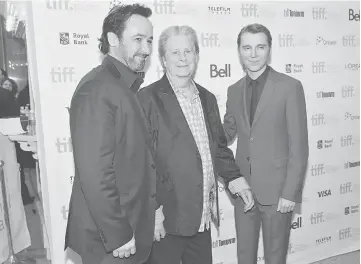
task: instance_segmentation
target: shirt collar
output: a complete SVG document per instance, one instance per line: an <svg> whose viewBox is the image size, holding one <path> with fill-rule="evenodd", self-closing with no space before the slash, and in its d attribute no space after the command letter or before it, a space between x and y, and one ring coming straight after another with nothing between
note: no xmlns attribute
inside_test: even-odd
<svg viewBox="0 0 361 264"><path fill-rule="evenodd" d="M180 95L178 94L184 95L184 89L182 88L177 87L174 83L172 83L171 79L168 74L167 72L166 75L171 86L174 92L174 93ZM191 80L191 84L193 92L194 97L199 95L199 92L193 80Z"/></svg>
<svg viewBox="0 0 361 264"><path fill-rule="evenodd" d="M246 80L246 82L247 88L251 82L252 81L254 81L259 84L264 83L265 83L269 70L270 67L267 65L265 70L256 80L252 80L249 76L247 73Z"/></svg>

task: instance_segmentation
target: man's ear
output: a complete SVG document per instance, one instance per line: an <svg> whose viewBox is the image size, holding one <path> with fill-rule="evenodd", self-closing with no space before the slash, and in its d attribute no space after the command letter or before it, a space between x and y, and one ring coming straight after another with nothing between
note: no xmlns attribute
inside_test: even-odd
<svg viewBox="0 0 361 264"><path fill-rule="evenodd" d="M118 37L115 33L111 32L108 32L107 35L108 41L110 46L115 47L119 46L120 42L119 38Z"/></svg>

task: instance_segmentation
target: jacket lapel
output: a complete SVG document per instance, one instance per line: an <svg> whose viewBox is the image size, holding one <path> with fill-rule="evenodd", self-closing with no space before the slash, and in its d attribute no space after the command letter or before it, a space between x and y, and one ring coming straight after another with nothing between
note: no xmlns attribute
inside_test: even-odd
<svg viewBox="0 0 361 264"><path fill-rule="evenodd" d="M210 116L213 110L209 107L211 107L208 103L207 96L204 90L197 84L196 85L199 92L200 99L202 106L204 118L208 136L209 144L211 148L213 148L213 142L214 136L212 128L210 126L212 120L210 120ZM212 149L211 153L214 153Z"/></svg>
<svg viewBox="0 0 361 264"><path fill-rule="evenodd" d="M246 128L248 133L249 133L251 128L250 126L249 117L247 109L247 104L246 87L246 78L243 78L243 83L242 81L240 89L241 91L241 99L244 100L240 102L240 104L242 107L243 108L241 112L241 118L245 128Z"/></svg>

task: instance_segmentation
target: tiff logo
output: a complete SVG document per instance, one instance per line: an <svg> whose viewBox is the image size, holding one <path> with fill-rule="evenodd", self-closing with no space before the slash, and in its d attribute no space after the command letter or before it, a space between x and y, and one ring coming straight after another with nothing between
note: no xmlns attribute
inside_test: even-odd
<svg viewBox="0 0 361 264"><path fill-rule="evenodd" d="M294 47L294 35L290 34L280 34L278 35L279 41L279 47Z"/></svg>
<svg viewBox="0 0 361 264"><path fill-rule="evenodd" d="M342 86L342 97L345 98L349 98L354 96L355 95L354 93L355 87L352 85L346 85Z"/></svg>
<svg viewBox="0 0 361 264"><path fill-rule="evenodd" d="M325 221L324 217L324 213L322 212L317 212L319 213L315 213L311 214L310 219L310 221L312 225L321 223Z"/></svg>
<svg viewBox="0 0 361 264"><path fill-rule="evenodd" d="M256 4L242 4L241 7L241 13L242 17L251 17L258 18L259 16L259 6Z"/></svg>
<svg viewBox="0 0 361 264"><path fill-rule="evenodd" d="M341 147L348 147L353 145L353 137L352 135L348 135L346 136L342 136L340 139Z"/></svg>
<svg viewBox="0 0 361 264"><path fill-rule="evenodd" d="M331 196L332 194L330 189L326 190L325 190L318 192L318 194L319 198L324 197Z"/></svg>
<svg viewBox="0 0 361 264"><path fill-rule="evenodd" d="M311 175L313 176L317 176L324 175L326 173L325 170L325 165L323 164L315 164L317 165L312 165L311 170Z"/></svg>
<svg viewBox="0 0 361 264"><path fill-rule="evenodd" d="M63 139L58 138L55 144L57 148L58 153L62 153L73 152L72 142L70 137L68 138L61 138Z"/></svg>
<svg viewBox="0 0 361 264"><path fill-rule="evenodd" d="M349 21L354 21L352 20L356 21L360 21L360 11L359 9L358 13L354 13L356 12L352 9L349 9L349 14L348 12L349 16Z"/></svg>
<svg viewBox="0 0 361 264"><path fill-rule="evenodd" d="M324 8L314 7L312 10L312 16L314 20L325 20L327 19L326 12L327 14L326 9L327 8Z"/></svg>
<svg viewBox="0 0 361 264"><path fill-rule="evenodd" d="M231 77L231 64L225 64L225 66L222 70L222 68L218 69L217 65L213 64L210 64L210 77L213 78L219 77L222 78L227 77Z"/></svg>
<svg viewBox="0 0 361 264"><path fill-rule="evenodd" d="M211 48L216 47L220 47L219 38L219 34L217 33L201 33L201 36L200 41L202 46L205 47L209 47Z"/></svg>
<svg viewBox="0 0 361 264"><path fill-rule="evenodd" d="M323 125L326 123L325 120L325 118L324 114L313 114L311 118L311 120L312 126L316 126Z"/></svg>
<svg viewBox="0 0 361 264"><path fill-rule="evenodd" d="M326 63L323 61L320 61L316 62L312 62L312 73L316 74L321 73L326 73Z"/></svg>
<svg viewBox="0 0 361 264"><path fill-rule="evenodd" d="M72 82L76 82L73 77L75 73L74 71L74 67L61 67L57 66L59 67L52 67L50 72L51 78L53 83L61 83Z"/></svg>
<svg viewBox="0 0 361 264"><path fill-rule="evenodd" d="M59 10L73 10L74 8L74 6L72 5L70 0L46 0L46 6L48 9Z"/></svg>
<svg viewBox="0 0 361 264"><path fill-rule="evenodd" d="M154 0L154 9L155 13L160 14L175 14L174 9L174 1L170 0L171 1L165 0Z"/></svg>
<svg viewBox="0 0 361 264"><path fill-rule="evenodd" d="M348 183L341 184L340 187L340 194L346 194L352 192L352 182L346 182Z"/></svg>
<svg viewBox="0 0 361 264"><path fill-rule="evenodd" d="M350 227L343 229L339 230L339 240L342 240L352 238L352 234L351 227Z"/></svg>
<svg viewBox="0 0 361 264"><path fill-rule="evenodd" d="M354 35L346 35L342 37L342 43L344 47L355 47L360 46L360 39L358 38Z"/></svg>

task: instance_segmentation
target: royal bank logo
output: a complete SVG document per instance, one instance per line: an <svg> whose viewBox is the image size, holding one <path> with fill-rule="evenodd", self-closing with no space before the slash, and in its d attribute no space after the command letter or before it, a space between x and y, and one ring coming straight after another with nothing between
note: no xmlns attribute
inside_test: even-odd
<svg viewBox="0 0 361 264"><path fill-rule="evenodd" d="M286 73L293 74L302 73L304 70L304 65L302 64L286 64L285 69Z"/></svg>
<svg viewBox="0 0 361 264"><path fill-rule="evenodd" d="M352 162L348 161L344 163L344 169L349 169L357 167L360 167L360 161Z"/></svg>
<svg viewBox="0 0 361 264"><path fill-rule="evenodd" d="M289 9L285 9L284 12L284 17L297 18L303 18L305 15L304 11L294 10Z"/></svg>
<svg viewBox="0 0 361 264"><path fill-rule="evenodd" d="M327 92L321 91L316 93L316 97L320 99L325 98L334 98L335 96L335 92Z"/></svg>
<svg viewBox="0 0 361 264"><path fill-rule="evenodd" d="M316 45L329 46L334 46L338 43L337 42L336 40L332 40L326 39L320 36L317 36L316 41Z"/></svg>
<svg viewBox="0 0 361 264"><path fill-rule="evenodd" d="M236 242L236 237L235 239L234 237L229 239L223 240L217 240L212 242L212 248L216 248L226 246L231 244L235 244Z"/></svg>
<svg viewBox="0 0 361 264"><path fill-rule="evenodd" d="M344 120L350 120L354 121L355 120L359 120L360 118L360 116L359 115L355 115L349 112L346 112L344 116Z"/></svg>
<svg viewBox="0 0 361 264"><path fill-rule="evenodd" d="M175 14L175 5L174 1L170 0L171 1L165 0L154 0L153 5L154 9L153 9L156 14L169 15Z"/></svg>
<svg viewBox="0 0 361 264"><path fill-rule="evenodd" d="M315 20L327 20L327 12L326 8L322 7L313 7L312 10L312 18Z"/></svg>
<svg viewBox="0 0 361 264"><path fill-rule="evenodd" d="M360 205L359 204L357 205L353 205L345 207L344 212L345 215L350 215L351 213L351 215L356 213L360 213L359 212Z"/></svg>
<svg viewBox="0 0 361 264"><path fill-rule="evenodd" d="M255 4L241 4L241 9L240 7L241 12L241 16L244 18L258 18L259 16L259 5Z"/></svg>
<svg viewBox="0 0 361 264"><path fill-rule="evenodd" d="M322 245L325 244L331 243L332 239L332 237L330 236L325 236L327 237L323 237L316 239L315 243L316 241L316 246Z"/></svg>
<svg viewBox="0 0 361 264"><path fill-rule="evenodd" d="M359 22L360 20L360 10L359 8L358 13L353 9L349 9L348 14L348 20L350 21L354 21Z"/></svg>
<svg viewBox="0 0 361 264"><path fill-rule="evenodd" d="M326 140L318 140L317 143L317 149L327 149L332 147L334 143L334 139L330 139Z"/></svg>
<svg viewBox="0 0 361 264"><path fill-rule="evenodd" d="M73 152L72 141L70 137L68 138L62 137L64 138L56 138L56 143L55 143L57 150L58 153L60 154L67 153L71 153Z"/></svg>
<svg viewBox="0 0 361 264"><path fill-rule="evenodd" d="M72 41L70 41L70 34L67 32L60 32L59 34L60 44L63 45L68 45L71 43L75 45L88 45L88 41L90 38L88 32L87 34L73 33L71 34L72 38Z"/></svg>
<svg viewBox="0 0 361 264"><path fill-rule="evenodd" d="M231 14L231 9L230 7L220 6L208 6L208 11L213 14L220 15L226 15Z"/></svg>
<svg viewBox="0 0 361 264"><path fill-rule="evenodd" d="M60 44L65 45L69 45L70 43L70 38L69 33L64 32L60 32L62 33L59 33L60 40Z"/></svg>

